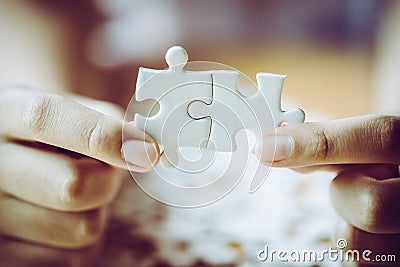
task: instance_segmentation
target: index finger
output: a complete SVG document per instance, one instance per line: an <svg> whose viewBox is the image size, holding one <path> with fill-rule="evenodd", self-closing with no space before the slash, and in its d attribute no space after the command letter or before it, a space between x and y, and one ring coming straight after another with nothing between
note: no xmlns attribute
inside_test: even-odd
<svg viewBox="0 0 400 267"><path fill-rule="evenodd" d="M124 154L130 156L126 160L133 169L139 171L147 171L158 159L158 148L153 139L142 131L132 125L124 125L122 120L106 115L86 107L68 98L54 94L23 89L10 89L1 93L0 102L0 134L9 138L37 141L74 151L119 167L127 168L122 152L122 147L133 151ZM127 140L122 140L122 129Z"/></svg>

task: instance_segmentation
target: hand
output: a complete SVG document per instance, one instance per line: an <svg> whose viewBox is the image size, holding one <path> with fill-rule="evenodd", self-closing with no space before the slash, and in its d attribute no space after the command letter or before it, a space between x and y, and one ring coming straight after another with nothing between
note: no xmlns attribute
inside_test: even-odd
<svg viewBox="0 0 400 267"><path fill-rule="evenodd" d="M18 88L13 88L0 91L0 189L4 193L0 193L0 232L27 240L58 247L75 248L89 245L98 240L102 231L106 217L106 206L115 196L120 186L119 171L114 166L126 168L125 159L130 169L141 172L148 171L158 160L158 148L153 139L131 125L126 124L124 128L125 139L122 143L123 120L120 109L109 103L82 98L74 101L64 96ZM104 113L94 111L100 108ZM123 147L124 157L121 153Z"/></svg>
<svg viewBox="0 0 400 267"><path fill-rule="evenodd" d="M340 216L350 225L342 238L347 238L350 248L364 248L369 247L376 254L397 254L397 264L400 264L400 253L398 247L400 240L400 181L399 177L400 151L400 117L377 115L363 116L333 121L313 123L308 123L278 128L275 134L266 134L258 140L256 152L261 161L276 167L291 167L300 171L321 170L321 169L334 171L338 174L331 184L331 197L333 205ZM275 158L271 158L271 152L276 145Z"/></svg>
<svg viewBox="0 0 400 267"><path fill-rule="evenodd" d="M99 262L99 258L104 261L98 253L103 253L101 244L99 243L89 247L76 250L69 250L37 245L7 237L0 237L0 245L2 249L0 251L0 260L1 266L35 267L80 267L99 266L95 264Z"/></svg>

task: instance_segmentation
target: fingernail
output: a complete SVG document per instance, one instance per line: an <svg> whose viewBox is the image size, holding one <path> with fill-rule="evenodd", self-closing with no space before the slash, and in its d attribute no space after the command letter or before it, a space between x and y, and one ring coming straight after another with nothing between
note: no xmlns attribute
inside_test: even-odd
<svg viewBox="0 0 400 267"><path fill-rule="evenodd" d="M260 160L268 162L280 161L285 160L289 158L293 150L293 141L290 136L278 135L276 136L272 135L268 135L262 137L257 140L255 151Z"/></svg>
<svg viewBox="0 0 400 267"><path fill-rule="evenodd" d="M125 159L128 163L147 170L154 166L158 160L159 154L157 147L155 143L146 142L141 140L126 140L122 146L123 154Z"/></svg>

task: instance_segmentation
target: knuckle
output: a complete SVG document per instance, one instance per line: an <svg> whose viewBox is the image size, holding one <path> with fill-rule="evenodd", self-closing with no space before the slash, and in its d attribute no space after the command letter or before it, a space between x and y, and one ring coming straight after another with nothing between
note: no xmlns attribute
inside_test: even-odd
<svg viewBox="0 0 400 267"><path fill-rule="evenodd" d="M374 128L376 129L377 140L381 150L386 155L392 159L394 158L399 159L400 157L400 149L398 149L400 146L400 118L392 116L378 115L373 120L373 124L375 124Z"/></svg>
<svg viewBox="0 0 400 267"><path fill-rule="evenodd" d="M110 157L110 154L121 157L119 156L121 155L120 151L122 144L122 125L117 122L111 121L106 118L102 119L98 119L95 123L91 123L91 127L88 127L87 130L83 131L83 142L86 146L85 148L88 152L89 155L96 157L100 156L104 159L107 157L112 160L116 159Z"/></svg>
<svg viewBox="0 0 400 267"><path fill-rule="evenodd" d="M89 158L81 160L75 161L70 167L68 171L68 178L67 178L61 193L61 210L75 211L86 210L103 205L109 202L110 196L114 191L115 186L114 185L116 179L112 179L114 169L110 166L101 162Z"/></svg>
<svg viewBox="0 0 400 267"><path fill-rule="evenodd" d="M313 155L317 162L319 161L322 162L326 160L330 155L332 150L332 144L326 132L322 127L318 127L316 130L314 139L311 147Z"/></svg>
<svg viewBox="0 0 400 267"><path fill-rule="evenodd" d="M376 188L371 188L367 189L359 196L357 205L354 207L358 209L357 216L358 220L354 225L365 231L371 233L377 233L381 232L384 227L382 217L382 208L384 204L384 198L383 194L379 188L379 186L374 187Z"/></svg>
<svg viewBox="0 0 400 267"><path fill-rule="evenodd" d="M25 122L27 127L31 132L35 136L39 137L45 134L45 133L52 124L52 122L55 118L55 114L57 110L58 103L61 97L50 93L46 93L41 95L34 98L28 105L25 113L24 111Z"/></svg>
<svg viewBox="0 0 400 267"><path fill-rule="evenodd" d="M106 208L101 209L93 210L81 213L80 213L75 226L73 229L72 238L72 242L74 247L83 247L88 246L94 243L99 240L103 232L105 224L106 214Z"/></svg>
<svg viewBox="0 0 400 267"><path fill-rule="evenodd" d="M66 181L62 190L61 199L61 208L64 210L78 210L82 208L82 204L84 200L87 193L88 175L89 170L77 167L78 166L73 166L71 170L69 170L69 176Z"/></svg>
<svg viewBox="0 0 400 267"><path fill-rule="evenodd" d="M84 137L89 153L93 154L97 154L102 151L102 147L107 143L109 139L109 135L108 131L107 131L104 123L100 121L96 121L93 125L87 132Z"/></svg>

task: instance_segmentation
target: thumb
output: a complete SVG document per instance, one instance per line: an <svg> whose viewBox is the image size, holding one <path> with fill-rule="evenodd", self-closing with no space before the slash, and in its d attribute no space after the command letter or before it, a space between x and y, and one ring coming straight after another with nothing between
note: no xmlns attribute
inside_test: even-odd
<svg viewBox="0 0 400 267"><path fill-rule="evenodd" d="M323 122L317 122L307 123L277 128L275 133L265 133L262 137L258 139L256 147L256 154L262 162L278 167L297 167L327 164L366 163L381 163L400 164L400 117L396 116L374 115L366 115L362 116ZM275 153L270 152L275 149Z"/></svg>

